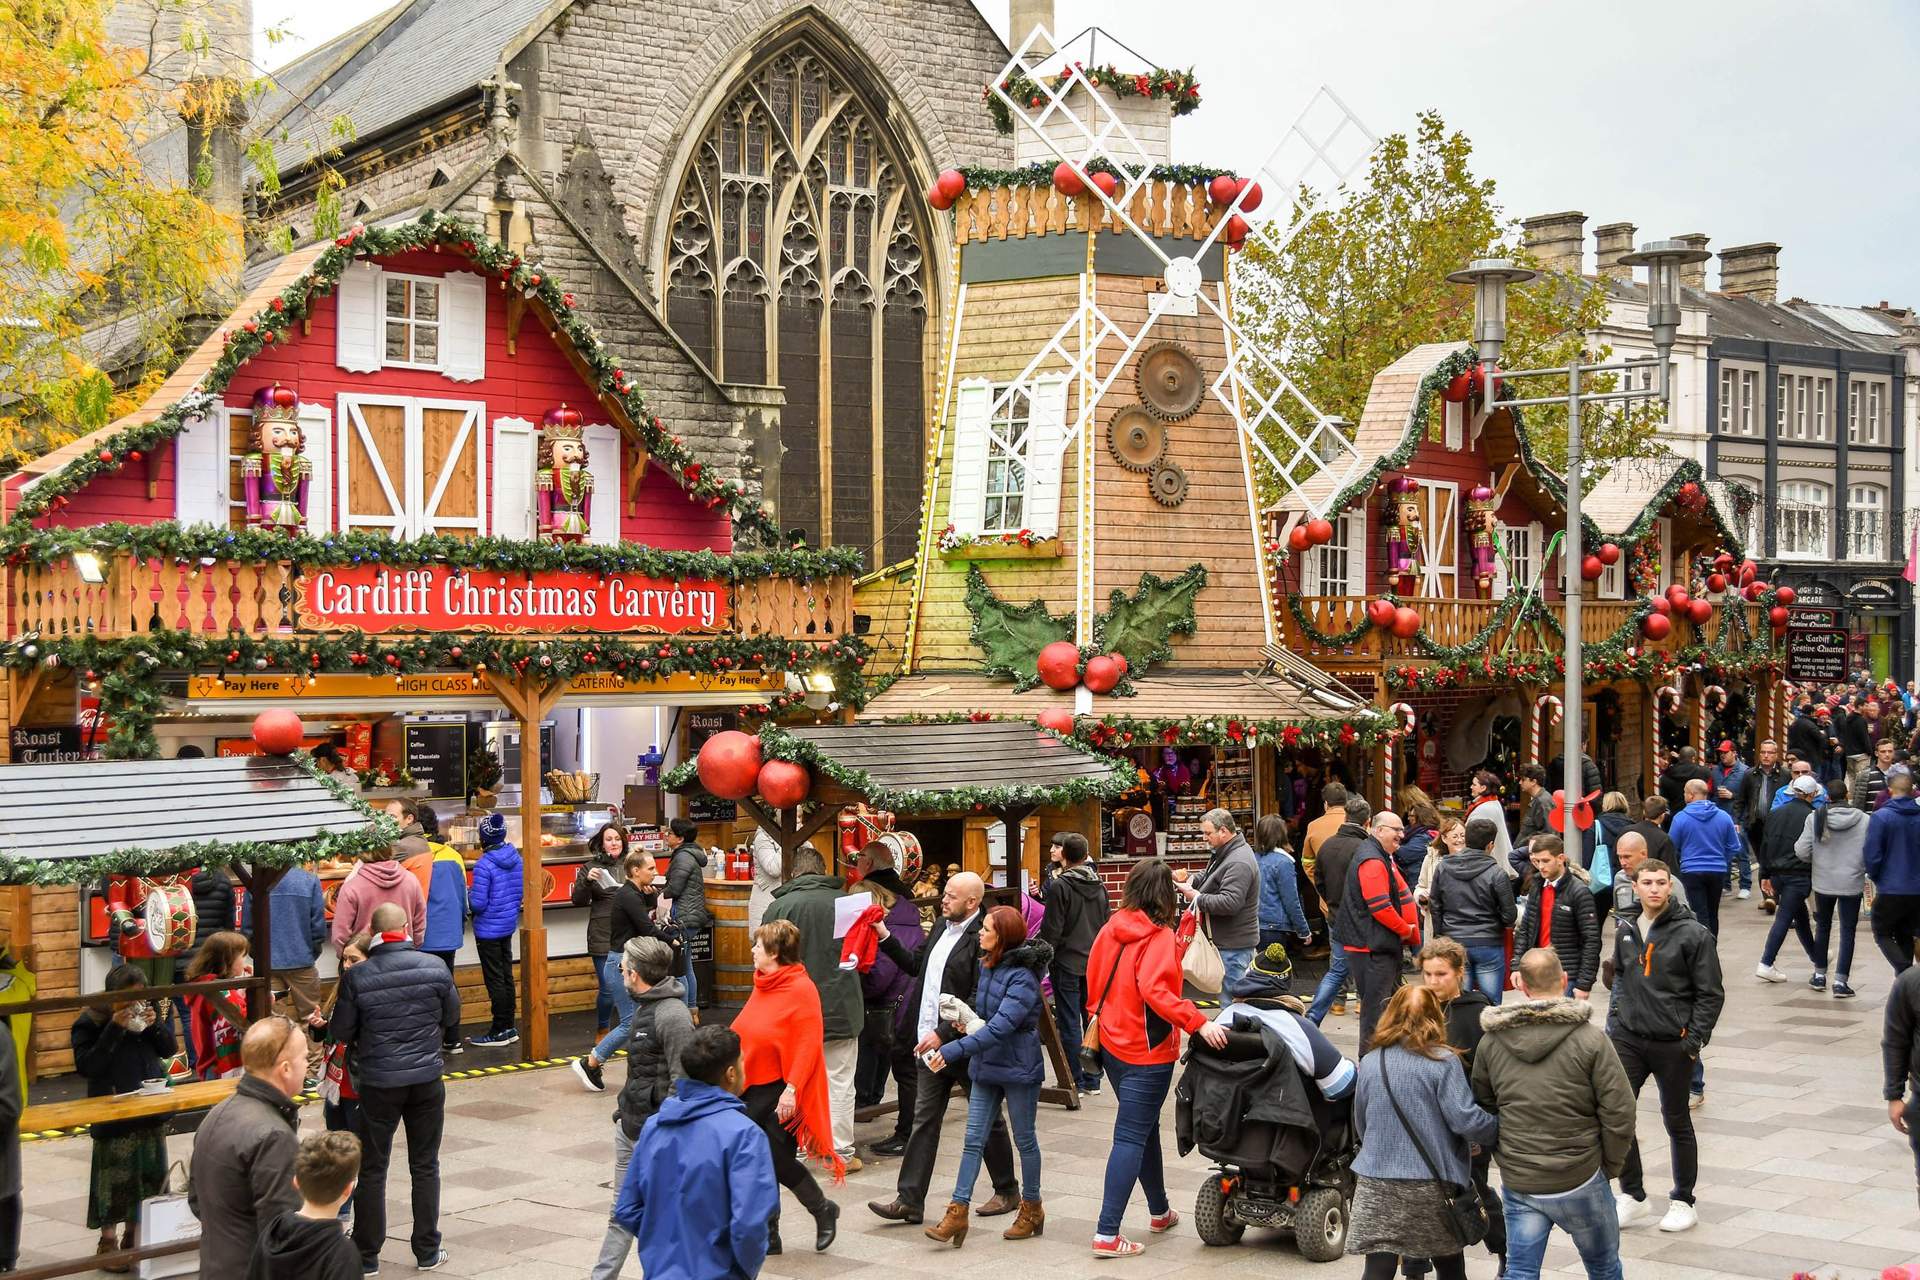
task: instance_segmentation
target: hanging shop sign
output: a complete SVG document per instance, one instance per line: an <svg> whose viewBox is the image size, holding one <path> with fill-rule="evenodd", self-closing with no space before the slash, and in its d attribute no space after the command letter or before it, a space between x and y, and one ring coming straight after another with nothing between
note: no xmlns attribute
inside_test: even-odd
<svg viewBox="0 0 1920 1280"><path fill-rule="evenodd" d="M1837 628L1840 622L1840 612L1837 607L1825 606L1796 605L1789 607L1788 630L1821 630Z"/></svg>
<svg viewBox="0 0 1920 1280"><path fill-rule="evenodd" d="M190 700L249 699L283 699L296 705L303 699L363 699L374 703L425 697L468 698L489 693L490 687L483 677L457 672L431 672L390 676L343 674L304 676L285 674L198 674L187 677L184 695ZM653 697L664 694L758 694L781 691L785 686L782 673L747 672L679 673L652 679L628 679L613 673L597 672L578 675L568 681L567 696L636 694Z"/></svg>
<svg viewBox="0 0 1920 1280"><path fill-rule="evenodd" d="M1844 681L1847 675L1848 637L1846 632L1836 629L1826 630L1789 630L1786 639L1786 674L1788 679L1797 683L1831 683Z"/></svg>
<svg viewBox="0 0 1920 1280"><path fill-rule="evenodd" d="M374 636L398 631L473 631L527 633L687 633L724 631L731 623L731 598L727 583L708 579L664 579L635 574L596 574L567 571L502 573L440 565L406 568L361 564L308 571L298 577L297 596L299 626L314 630L358 630Z"/></svg>
<svg viewBox="0 0 1920 1280"><path fill-rule="evenodd" d="M1883 579L1862 579L1854 584L1847 592L1847 600L1858 603L1890 603L1896 600L1896 592L1892 583Z"/></svg>

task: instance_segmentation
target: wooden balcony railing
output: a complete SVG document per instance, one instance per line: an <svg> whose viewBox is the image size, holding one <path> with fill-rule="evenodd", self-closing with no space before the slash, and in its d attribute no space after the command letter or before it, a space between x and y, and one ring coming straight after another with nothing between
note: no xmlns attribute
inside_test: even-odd
<svg viewBox="0 0 1920 1280"><path fill-rule="evenodd" d="M1371 627L1349 644L1338 646L1320 643L1304 633L1290 612L1283 608L1280 619L1288 647L1301 655L1337 665L1364 666L1422 659L1414 641L1397 638ZM1420 612L1424 635L1438 645L1459 646L1471 641L1494 622L1503 602L1493 600L1424 598L1408 602ZM1321 634L1338 635L1352 630L1364 620L1368 597L1302 597L1299 604ZM1543 622L1507 621L1490 637L1489 652L1560 654L1562 646L1558 636ZM1609 639L1636 614L1638 601L1583 601L1581 630L1583 643L1592 644ZM1642 641L1643 648L1672 651L1703 641L1717 643L1728 618L1723 609L1717 607L1704 629L1688 623L1676 625L1665 641ZM1744 603L1749 630L1757 632L1767 625L1759 606ZM1564 626L1564 605L1556 600L1549 607Z"/></svg>
<svg viewBox="0 0 1920 1280"><path fill-rule="evenodd" d="M108 640L159 631L266 638L304 633L295 612L296 582L302 567L289 562L178 561L121 555L106 560L103 583L87 583L69 559L14 569L0 612L11 636L35 633L51 638L90 636ZM733 584L731 634L772 636L801 643L835 641L852 632L853 590L848 575L806 581L769 576Z"/></svg>
<svg viewBox="0 0 1920 1280"><path fill-rule="evenodd" d="M1087 230L1125 230L1094 194L1066 198L1051 186L1015 185L965 192L954 204L956 239L960 243ZM1199 240L1211 232L1220 209L1208 201L1203 184L1185 185L1155 180L1143 184L1126 207L1135 224L1157 236Z"/></svg>

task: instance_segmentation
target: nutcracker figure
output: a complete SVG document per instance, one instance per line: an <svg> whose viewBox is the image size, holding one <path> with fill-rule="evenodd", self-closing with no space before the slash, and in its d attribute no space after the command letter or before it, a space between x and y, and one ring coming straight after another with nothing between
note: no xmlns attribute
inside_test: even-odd
<svg viewBox="0 0 1920 1280"><path fill-rule="evenodd" d="M145 971L151 985L172 984L176 958L187 955L194 946L197 925L191 886L193 870L165 875L110 875L103 897L109 921L111 942L121 959Z"/></svg>
<svg viewBox="0 0 1920 1280"><path fill-rule="evenodd" d="M1497 498L1493 489L1485 485L1477 485L1469 490L1467 502L1471 560L1473 577L1482 598L1490 598L1496 574L1496 553L1495 546Z"/></svg>
<svg viewBox="0 0 1920 1280"><path fill-rule="evenodd" d="M563 404L546 414L539 436L539 469L536 475L539 537L556 542L584 542L590 530L590 507L595 479L588 468L581 413Z"/></svg>
<svg viewBox="0 0 1920 1280"><path fill-rule="evenodd" d="M252 404L256 451L243 456L242 469L247 527L295 534L304 531L312 464L304 454L304 434L298 422L299 398L293 390L276 384L256 391Z"/></svg>
<svg viewBox="0 0 1920 1280"><path fill-rule="evenodd" d="M1418 482L1409 476L1397 476L1388 482L1388 506L1386 514L1388 576L1397 580L1397 590L1403 595L1415 592L1420 573L1419 550L1421 539Z"/></svg>

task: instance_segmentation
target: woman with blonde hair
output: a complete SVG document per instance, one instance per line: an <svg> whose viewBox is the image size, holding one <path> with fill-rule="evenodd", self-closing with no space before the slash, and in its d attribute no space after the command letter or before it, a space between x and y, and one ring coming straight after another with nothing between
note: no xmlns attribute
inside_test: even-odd
<svg viewBox="0 0 1920 1280"><path fill-rule="evenodd" d="M1454 1049L1449 1046L1444 1006L1436 993L1425 986L1406 986L1394 992L1359 1070L1354 1122L1362 1144L1353 1168L1357 1180L1346 1252L1365 1256L1364 1280L1393 1280L1402 1259L1430 1259L1438 1280L1465 1280L1464 1241L1458 1236L1446 1201L1461 1188L1471 1188L1470 1143L1491 1147L1498 1133L1498 1118L1478 1107Z"/></svg>

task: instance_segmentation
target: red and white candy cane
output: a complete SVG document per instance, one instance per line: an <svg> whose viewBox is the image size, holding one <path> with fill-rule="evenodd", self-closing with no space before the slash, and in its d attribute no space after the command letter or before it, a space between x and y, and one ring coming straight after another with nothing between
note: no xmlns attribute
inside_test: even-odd
<svg viewBox="0 0 1920 1280"><path fill-rule="evenodd" d="M1389 712L1399 723L1388 735L1382 745L1383 787L1382 810L1391 808L1396 788L1395 776L1399 740L1414 731L1417 725L1416 713L1409 703L1399 702L1390 705Z"/></svg>
<svg viewBox="0 0 1920 1280"><path fill-rule="evenodd" d="M1661 715L1678 712L1682 704L1683 696L1678 686L1668 685L1657 689L1655 695L1655 715L1653 723L1654 765L1657 776L1665 773L1671 761L1665 745L1660 720Z"/></svg>
<svg viewBox="0 0 1920 1280"><path fill-rule="evenodd" d="M1536 699L1529 729L1529 759L1534 763L1544 765L1542 721L1544 713L1548 727L1559 725L1563 719L1563 702L1557 695L1543 694Z"/></svg>

